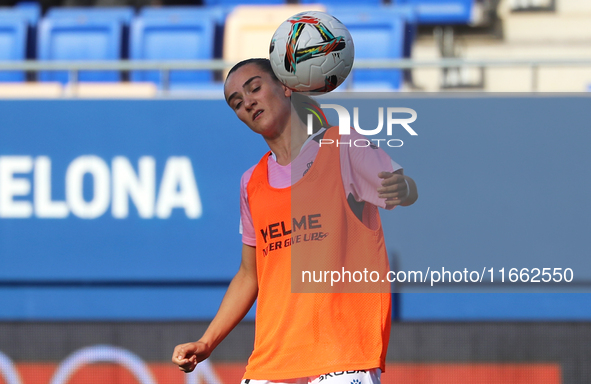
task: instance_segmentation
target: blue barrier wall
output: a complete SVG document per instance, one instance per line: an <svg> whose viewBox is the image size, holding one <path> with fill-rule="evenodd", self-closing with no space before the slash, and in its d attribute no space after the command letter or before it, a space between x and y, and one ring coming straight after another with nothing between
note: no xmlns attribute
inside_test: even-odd
<svg viewBox="0 0 591 384"><path fill-rule="evenodd" d="M222 100L83 101L77 100L3 101L0 106L0 319L57 320L93 319L140 320L209 319L215 314L227 282L239 267L240 249L238 197L240 176L267 150L265 143L238 121ZM588 198L591 186L586 169L591 162L587 147L591 137L589 97L493 97L471 98L396 98L373 100L332 100L352 109L358 102L363 113L390 106L413 108L419 117L412 124L416 137L397 126L391 137L405 141L401 148L384 148L418 183L421 197L415 206L382 214L388 249L398 257L398 270L512 268L572 267L579 292L591 291L583 284L591 280L588 258L590 247L586 238L590 224L591 205ZM475 294L429 293L401 295L400 318L411 320L464 319L573 319L591 319L588 294ZM376 117L361 116L361 127L375 127ZM330 121L337 121L335 111L325 111Z"/></svg>

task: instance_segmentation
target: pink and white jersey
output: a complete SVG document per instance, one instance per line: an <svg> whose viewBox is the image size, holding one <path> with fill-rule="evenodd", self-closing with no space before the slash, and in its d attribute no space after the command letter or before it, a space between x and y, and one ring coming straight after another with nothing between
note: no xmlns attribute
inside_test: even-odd
<svg viewBox="0 0 591 384"><path fill-rule="evenodd" d="M385 209L385 199L379 198L377 190L381 185L382 180L377 176L381 171L392 172L402 169L382 149L375 146L361 147L346 145L339 145L340 153L341 173L346 196L351 203L358 202L367 202ZM268 176L270 185L275 188L287 188L301 179L312 165L320 148L318 138L323 136L326 130L324 129L309 137L303 145L297 157L289 164L285 166L278 164L274 154L268 158ZM252 246L256 245L256 238L247 195L247 185L256 165L245 172L241 178L240 195L240 208L241 216L240 227L243 243ZM364 136L351 129L350 140L364 139ZM374 223L364 223L371 227Z"/></svg>

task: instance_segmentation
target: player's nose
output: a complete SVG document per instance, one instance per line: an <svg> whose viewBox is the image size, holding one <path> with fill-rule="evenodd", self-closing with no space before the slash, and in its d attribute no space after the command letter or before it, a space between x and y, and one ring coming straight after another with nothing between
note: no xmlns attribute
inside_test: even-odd
<svg viewBox="0 0 591 384"><path fill-rule="evenodd" d="M246 109L250 109L255 105L257 104L256 100L254 97L250 96L245 96L243 101Z"/></svg>

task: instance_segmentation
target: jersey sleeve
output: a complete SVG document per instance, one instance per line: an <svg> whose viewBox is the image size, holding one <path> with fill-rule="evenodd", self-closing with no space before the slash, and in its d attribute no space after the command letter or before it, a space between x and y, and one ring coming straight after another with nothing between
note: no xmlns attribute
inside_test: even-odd
<svg viewBox="0 0 591 384"><path fill-rule="evenodd" d="M346 196L348 199L351 195L357 201L365 201L382 208L386 208L385 199L378 197L377 189L381 187L382 180L377 176L381 171L392 172L402 170L401 166L394 162L384 150L373 144L366 146L346 145L341 147L340 155L341 165L341 170ZM351 130L351 143L361 139L360 143L369 140L354 130Z"/></svg>
<svg viewBox="0 0 591 384"><path fill-rule="evenodd" d="M242 242L247 245L252 246L256 246L256 239L254 227L247 194L247 186L255 166L253 166L243 174L240 184L240 232L242 235Z"/></svg>

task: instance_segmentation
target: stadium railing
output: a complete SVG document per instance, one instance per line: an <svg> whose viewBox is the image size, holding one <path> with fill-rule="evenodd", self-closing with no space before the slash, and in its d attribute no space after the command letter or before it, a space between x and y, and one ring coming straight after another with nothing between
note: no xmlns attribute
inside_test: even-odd
<svg viewBox="0 0 591 384"><path fill-rule="evenodd" d="M80 82L79 73L83 71L122 71L145 70L157 71L161 73L162 84L159 96L169 96L169 84L170 72L176 70L226 70L236 63L217 59L215 60L176 61L37 61L0 61L0 73L8 71L28 71L32 72L49 71L68 71L68 85L74 85ZM426 60L421 61L408 59L391 60L375 59L359 59L355 61L354 69L415 69L434 68L438 69L470 67L479 68L483 71L493 68L529 68L531 72L530 92L537 92L538 90L540 68L557 67L591 67L591 59L531 59L491 60L457 59ZM32 84L24 82L21 84Z"/></svg>

